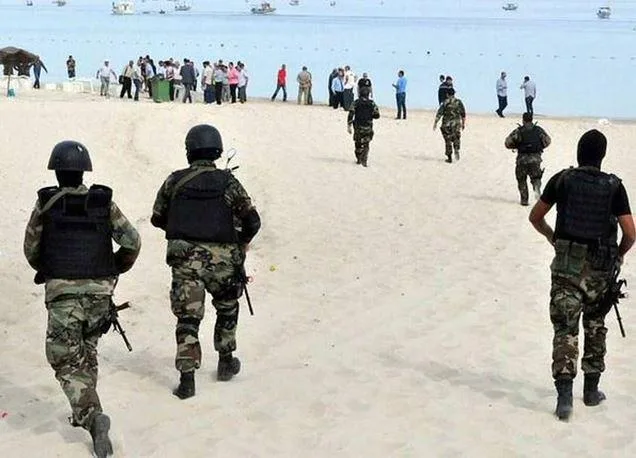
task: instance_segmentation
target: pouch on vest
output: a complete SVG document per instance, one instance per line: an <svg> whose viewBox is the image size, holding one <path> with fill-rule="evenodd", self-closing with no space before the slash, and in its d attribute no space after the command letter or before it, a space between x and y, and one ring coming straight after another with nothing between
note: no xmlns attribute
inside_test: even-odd
<svg viewBox="0 0 636 458"><path fill-rule="evenodd" d="M588 248L586 245L568 241L568 240L557 239L555 243L555 256L551 265L551 270L553 274L558 274L577 277L581 275L585 265Z"/></svg>
<svg viewBox="0 0 636 458"><path fill-rule="evenodd" d="M229 173L225 171L216 169L210 169L194 176L182 183L175 191L169 205L166 230L166 238L190 241L198 241L214 243L236 243L237 239L232 210L225 201L225 193L229 180ZM189 174L193 172L191 168L175 173L174 179L178 182Z"/></svg>

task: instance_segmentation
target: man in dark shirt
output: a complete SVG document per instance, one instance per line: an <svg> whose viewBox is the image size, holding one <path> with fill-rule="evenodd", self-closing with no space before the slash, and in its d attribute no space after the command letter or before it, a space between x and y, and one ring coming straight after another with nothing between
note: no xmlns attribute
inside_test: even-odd
<svg viewBox="0 0 636 458"><path fill-rule="evenodd" d="M584 375L583 399L586 406L595 406L605 399L604 393L598 390L600 375L604 370L605 343L607 330L604 323L606 312L600 303L608 289L614 270L622 264L623 257L636 241L636 233L626 191L619 178L614 175L601 172L600 167L605 154L607 142L605 136L596 129L585 133L578 142L577 161L580 167L563 170L551 178L528 218L536 230L544 236L555 249L555 256L551 264L552 280L550 308L550 317L554 328L552 372L558 394L556 414L560 420L568 420L572 410L572 385L577 371L579 318L583 313L584 349L581 365ZM545 216L555 203L557 207L556 226L554 230L545 222ZM617 226L621 227L622 237L617 246Z"/></svg>
<svg viewBox="0 0 636 458"><path fill-rule="evenodd" d="M438 89L438 100L439 106L445 101L449 94L449 89L453 88L453 81L451 76L445 76L441 74L439 78L441 83Z"/></svg>
<svg viewBox="0 0 636 458"><path fill-rule="evenodd" d="M369 80L368 75L365 71L362 76L363 77L358 80L358 96L360 93L360 89L364 87L368 88L369 90L369 99L373 99L372 83L370 79Z"/></svg>

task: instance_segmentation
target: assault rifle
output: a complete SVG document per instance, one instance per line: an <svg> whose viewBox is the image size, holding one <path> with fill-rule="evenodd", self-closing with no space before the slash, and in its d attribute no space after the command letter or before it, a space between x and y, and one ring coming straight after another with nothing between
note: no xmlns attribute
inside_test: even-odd
<svg viewBox="0 0 636 458"><path fill-rule="evenodd" d="M610 312L611 309L614 308L619 326L622 337L625 339L626 335L621 316L618 307L619 301L627 296L626 292L622 291L622 287L627 285L626 279L618 279L620 272L620 267L617 263L613 271L609 286L606 293L599 303L599 311L600 316L603 316Z"/></svg>
<svg viewBox="0 0 636 458"><path fill-rule="evenodd" d="M116 305L111 298L110 304L110 308L107 322L102 330L104 334L109 330L112 324L114 331L120 334L127 348L131 353L132 347L127 337L125 331L120 324L118 320L118 312L126 309L131 307L130 302L127 301L120 305Z"/></svg>
<svg viewBox="0 0 636 458"><path fill-rule="evenodd" d="M240 272L240 276L239 278L243 287L243 291L245 292L245 296L247 301L248 307L251 316L255 315L254 314L250 297L248 290L247 285L249 282L249 278L246 274L245 268L243 264Z"/></svg>
<svg viewBox="0 0 636 458"><path fill-rule="evenodd" d="M252 305L251 300L247 286L250 280L246 273L244 263L241 267L239 276L239 280L243 287L243 291L244 291L247 302L250 315L254 316L254 313ZM231 167L229 166L230 162L234 157L238 151L233 148L228 151L226 160L225 169L230 173L239 168L239 165Z"/></svg>

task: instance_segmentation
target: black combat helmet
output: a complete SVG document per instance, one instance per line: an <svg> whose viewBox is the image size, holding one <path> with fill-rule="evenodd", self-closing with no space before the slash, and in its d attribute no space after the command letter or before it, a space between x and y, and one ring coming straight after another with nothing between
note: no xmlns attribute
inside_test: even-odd
<svg viewBox="0 0 636 458"><path fill-rule="evenodd" d="M78 142L74 141L62 141L53 148L48 165L48 170L63 171L75 171L77 172L92 171L92 165L88 150L85 146Z"/></svg>
<svg viewBox="0 0 636 458"><path fill-rule="evenodd" d="M185 142L188 160L190 162L200 159L214 160L218 159L223 151L223 145L221 135L215 127L206 124L202 124L192 127L186 136Z"/></svg>

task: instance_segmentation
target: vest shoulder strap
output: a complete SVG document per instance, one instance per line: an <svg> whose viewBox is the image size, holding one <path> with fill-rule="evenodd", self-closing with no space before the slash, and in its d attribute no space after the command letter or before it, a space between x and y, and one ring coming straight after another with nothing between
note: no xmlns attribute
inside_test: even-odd
<svg viewBox="0 0 636 458"><path fill-rule="evenodd" d="M207 172L212 172L220 169L213 167L201 167L186 174L181 178L177 182L174 186L170 195L170 200L174 199L174 198L179 190L181 188L188 182L200 175Z"/></svg>

